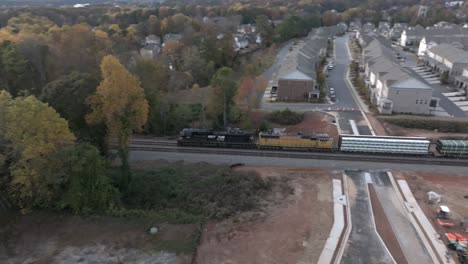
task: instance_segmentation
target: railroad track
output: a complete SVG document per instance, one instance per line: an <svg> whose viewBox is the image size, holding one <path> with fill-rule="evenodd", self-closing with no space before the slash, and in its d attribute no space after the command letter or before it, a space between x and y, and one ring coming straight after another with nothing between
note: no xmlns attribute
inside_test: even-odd
<svg viewBox="0 0 468 264"><path fill-rule="evenodd" d="M370 155L366 154L346 153L316 152L305 152L283 151L235 149L215 148L185 147L179 147L175 144L168 144L164 142L152 142L155 144L144 144L146 145L131 144L130 150L137 151L171 152L205 154L222 155L229 155L252 156L307 159L341 160L348 161L377 162L399 163L416 164L444 165L449 166L468 166L468 160L465 159L427 157L401 156Z"/></svg>

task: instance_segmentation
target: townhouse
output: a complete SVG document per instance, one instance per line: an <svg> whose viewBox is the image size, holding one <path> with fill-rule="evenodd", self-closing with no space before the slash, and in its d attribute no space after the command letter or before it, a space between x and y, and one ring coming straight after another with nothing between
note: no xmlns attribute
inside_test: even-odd
<svg viewBox="0 0 468 264"><path fill-rule="evenodd" d="M433 89L416 78L408 71L400 66L398 58L398 54L392 47L387 39L377 38L372 41L363 50L362 56L365 70L366 83L370 92L371 103L375 105L380 113L385 114L399 113L428 115L436 107L438 99L432 97Z"/></svg>

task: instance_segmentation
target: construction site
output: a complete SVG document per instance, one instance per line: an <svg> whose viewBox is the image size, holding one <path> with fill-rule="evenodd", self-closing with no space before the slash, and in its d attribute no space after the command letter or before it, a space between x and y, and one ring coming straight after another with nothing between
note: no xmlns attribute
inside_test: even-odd
<svg viewBox="0 0 468 264"><path fill-rule="evenodd" d="M250 168L259 171L264 177L286 176L291 178L292 195L283 202L272 205L266 209L262 218L254 221L227 221L208 225L204 230L197 252L197 263L218 263L222 260L235 263L466 263L467 230L464 221L468 208L466 203L468 182L467 176L393 171L347 170L343 171L322 169L276 168Z"/></svg>

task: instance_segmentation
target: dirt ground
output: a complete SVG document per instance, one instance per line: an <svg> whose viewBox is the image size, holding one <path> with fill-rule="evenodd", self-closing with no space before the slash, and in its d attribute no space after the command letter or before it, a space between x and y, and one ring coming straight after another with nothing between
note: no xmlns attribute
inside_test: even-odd
<svg viewBox="0 0 468 264"><path fill-rule="evenodd" d="M287 127L285 132L290 133L326 133L335 139L338 139L339 135L338 134L337 126L331 122L336 118L331 115L321 112L306 112L304 118L304 119L301 123Z"/></svg>
<svg viewBox="0 0 468 264"><path fill-rule="evenodd" d="M189 225L181 226L161 225L159 234L149 235L146 231L152 224L131 222L122 219L97 217L82 218L78 216L44 212L33 212L25 215L16 214L2 215L0 222L0 263L102 263L149 263L182 264L190 263L192 252L187 252L191 238L196 230L194 226Z"/></svg>
<svg viewBox="0 0 468 264"><path fill-rule="evenodd" d="M431 173L415 173L403 172L393 173L398 178L406 179L414 195L420 206L441 236L444 237L444 233L449 232L457 232L468 237L468 233L464 229L459 226L460 221L465 220L465 227L468 227L468 199L463 197L468 194L468 170L466 175L445 174ZM436 221L435 213L439 205L446 205L452 210L452 219L455 223L455 227L440 227ZM443 196L440 204L429 204L427 201L427 192L433 191Z"/></svg>
<svg viewBox="0 0 468 264"><path fill-rule="evenodd" d="M385 214L384 209L372 184L368 185L372 209L376 228L379 234L383 240L386 246L397 263L402 264L408 263L403 252L396 236L391 227L389 220Z"/></svg>
<svg viewBox="0 0 468 264"><path fill-rule="evenodd" d="M240 264L259 264L316 263L319 257L325 242L328 237L333 221L332 178L338 178L342 176L329 171L317 169L287 169L249 168L241 168L257 170L263 177L288 177L293 194L285 197L271 197L272 201L280 201L271 204L264 210L261 216L249 221L249 215L242 215L237 219L233 219L206 225L203 231L201 241L197 251L196 264L217 264L221 263ZM283 195L280 193L276 193L272 196Z"/></svg>

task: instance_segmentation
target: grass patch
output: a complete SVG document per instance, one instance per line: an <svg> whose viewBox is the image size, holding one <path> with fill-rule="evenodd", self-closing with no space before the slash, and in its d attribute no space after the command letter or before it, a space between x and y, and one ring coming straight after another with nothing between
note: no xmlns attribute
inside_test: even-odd
<svg viewBox="0 0 468 264"><path fill-rule="evenodd" d="M435 117L412 116L408 115L398 115L396 116L384 116L378 117L379 120L402 127L407 128L411 128L429 130L436 130L440 132L463 133L468 133L468 120L463 118Z"/></svg>
<svg viewBox="0 0 468 264"><path fill-rule="evenodd" d="M299 123L303 121L304 117L304 113L300 113L294 112L288 109L283 110L275 111L267 115L267 120L270 122L282 125L294 125Z"/></svg>
<svg viewBox="0 0 468 264"><path fill-rule="evenodd" d="M128 218L148 218L160 223L164 222L174 224L182 224L199 223L209 220L221 220L235 215L241 212L257 209L263 197L271 191L276 181L270 178L264 179L254 172L237 172L225 167L206 166L195 169L189 166L168 167L146 170L135 170L127 192L122 196L122 205L111 209L110 214L114 216Z"/></svg>

